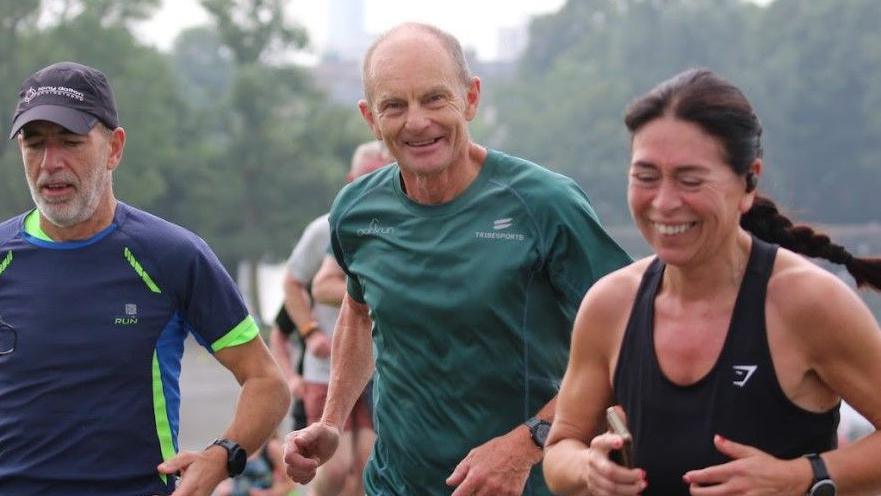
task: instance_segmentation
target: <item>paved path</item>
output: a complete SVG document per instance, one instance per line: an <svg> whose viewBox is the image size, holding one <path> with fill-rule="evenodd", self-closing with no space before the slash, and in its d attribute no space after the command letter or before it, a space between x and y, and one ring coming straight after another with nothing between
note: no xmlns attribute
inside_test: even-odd
<svg viewBox="0 0 881 496"><path fill-rule="evenodd" d="M182 363L181 384L181 427L179 437L181 450L201 450L217 437L221 435L231 419L239 391L239 387L232 374L216 361L209 352L196 343L193 339L188 338ZM285 434L290 425L288 417L282 422L281 433ZM300 496L302 491L292 491L291 496Z"/></svg>
<svg viewBox="0 0 881 496"><path fill-rule="evenodd" d="M225 428L231 419L239 389L238 385L232 374L213 358L211 354L191 338L186 343L181 376L181 426L179 438L181 450L201 450L222 434Z"/></svg>

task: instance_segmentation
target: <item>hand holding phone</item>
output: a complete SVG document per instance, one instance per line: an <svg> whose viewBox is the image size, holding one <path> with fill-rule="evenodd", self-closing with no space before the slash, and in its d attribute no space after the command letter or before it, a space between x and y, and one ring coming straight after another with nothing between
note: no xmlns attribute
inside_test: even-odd
<svg viewBox="0 0 881 496"><path fill-rule="evenodd" d="M609 432L619 435L623 441L623 447L609 452L609 458L614 462L622 466L629 468L633 468L633 449L632 445L633 441L632 436L628 428L617 407L613 406L606 409L606 415Z"/></svg>

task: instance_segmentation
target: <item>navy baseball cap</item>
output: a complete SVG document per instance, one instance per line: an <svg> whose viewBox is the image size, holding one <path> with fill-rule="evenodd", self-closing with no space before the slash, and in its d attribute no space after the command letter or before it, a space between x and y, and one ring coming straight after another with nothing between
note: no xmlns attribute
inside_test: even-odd
<svg viewBox="0 0 881 496"><path fill-rule="evenodd" d="M13 138L23 126L32 121L43 120L55 123L76 134L86 135L99 120L111 130L119 127L117 111L112 91L105 75L97 69L73 62L60 62L44 68L28 77L21 86L18 103L13 116L12 127L9 138Z"/></svg>

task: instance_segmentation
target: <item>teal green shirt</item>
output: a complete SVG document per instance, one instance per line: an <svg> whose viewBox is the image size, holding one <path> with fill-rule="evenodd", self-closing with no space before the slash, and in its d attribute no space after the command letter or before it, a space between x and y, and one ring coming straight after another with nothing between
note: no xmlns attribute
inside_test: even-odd
<svg viewBox="0 0 881 496"><path fill-rule="evenodd" d="M524 160L491 150L476 180L458 197L449 203L428 206L415 203L402 192L399 166L392 164L347 186L336 198L330 214L333 253L349 277L349 296L369 306L373 320L376 367L374 386L376 446L365 475L368 494L438 495L451 493L444 481L471 449L520 425L556 395L567 363L571 329L578 306L588 287L602 276L632 261L603 229L583 192L572 180ZM523 494L549 494L537 466Z"/></svg>

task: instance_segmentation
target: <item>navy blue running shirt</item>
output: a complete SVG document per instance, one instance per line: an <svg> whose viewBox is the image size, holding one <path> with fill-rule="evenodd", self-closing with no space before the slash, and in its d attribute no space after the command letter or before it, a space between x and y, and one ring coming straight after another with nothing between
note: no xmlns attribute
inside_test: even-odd
<svg viewBox="0 0 881 496"><path fill-rule="evenodd" d="M155 468L178 452L180 362L186 335L191 332L202 345L214 351L248 342L258 334L257 324L249 314L234 283L205 242L187 230L119 202L112 225L86 241L53 243L40 229L36 210L0 224L0 316L16 333L15 350L0 356L0 494L113 496L171 494L174 483Z"/></svg>

